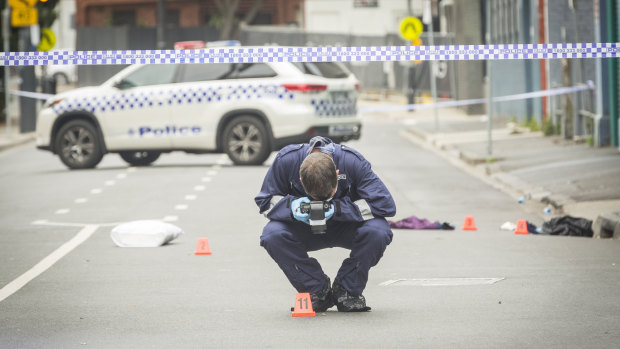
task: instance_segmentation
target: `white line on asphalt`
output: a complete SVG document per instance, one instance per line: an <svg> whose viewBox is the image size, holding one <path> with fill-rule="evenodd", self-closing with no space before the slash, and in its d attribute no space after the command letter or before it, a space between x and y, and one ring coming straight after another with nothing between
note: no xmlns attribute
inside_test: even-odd
<svg viewBox="0 0 620 349"><path fill-rule="evenodd" d="M119 179L123 179L127 177L127 174L125 173L119 173L121 174L117 174L116 178Z"/></svg>
<svg viewBox="0 0 620 349"><path fill-rule="evenodd" d="M213 165L212 168L213 170L217 170L221 169L221 165L217 164L218 165Z"/></svg>
<svg viewBox="0 0 620 349"><path fill-rule="evenodd" d="M99 194L103 191L101 190L103 189L97 188L93 189L89 192L92 194Z"/></svg>
<svg viewBox="0 0 620 349"><path fill-rule="evenodd" d="M211 170L209 171L208 172L207 170L206 175L210 176L214 176L217 175L217 171Z"/></svg>
<svg viewBox="0 0 620 349"><path fill-rule="evenodd" d="M74 202L79 204L84 203L85 203L89 200L86 198L79 198L74 201Z"/></svg>
<svg viewBox="0 0 620 349"><path fill-rule="evenodd" d="M113 180L108 180L103 183L107 186L113 186L115 183L115 181Z"/></svg>
<svg viewBox="0 0 620 349"><path fill-rule="evenodd" d="M196 200L197 196L198 195L194 195L190 194L191 195L185 195L185 200Z"/></svg>
<svg viewBox="0 0 620 349"><path fill-rule="evenodd" d="M210 177L204 177L200 180L202 180L202 182L211 182L212 178Z"/></svg>
<svg viewBox="0 0 620 349"><path fill-rule="evenodd" d="M189 205L179 204L175 206L175 209L178 210L185 210L189 207L187 206Z"/></svg>
<svg viewBox="0 0 620 349"><path fill-rule="evenodd" d="M35 278L44 272L69 253L85 241L96 231L99 226L97 225L87 225L70 240L61 246L46 257L29 270L5 286L0 291L0 302L15 293Z"/></svg>
<svg viewBox="0 0 620 349"><path fill-rule="evenodd" d="M198 191L202 191L205 190L206 187L203 185L197 185L199 186L195 186L194 189L194 190Z"/></svg>
<svg viewBox="0 0 620 349"><path fill-rule="evenodd" d="M398 286L458 286L481 285L491 285L506 278L439 278L417 279L403 279L389 280L379 284L381 286L389 286L393 285Z"/></svg>
<svg viewBox="0 0 620 349"><path fill-rule="evenodd" d="M228 161L228 159L226 155L222 155L216 162L218 164L223 165L227 163Z"/></svg>
<svg viewBox="0 0 620 349"><path fill-rule="evenodd" d="M131 173L136 171L137 169L134 167L129 167L127 170L128 173Z"/></svg>
<svg viewBox="0 0 620 349"><path fill-rule="evenodd" d="M65 209L60 209L55 212L55 214L66 214L70 212L70 209L64 208Z"/></svg>
<svg viewBox="0 0 620 349"><path fill-rule="evenodd" d="M173 222L178 220L178 216L165 216L163 219L164 222Z"/></svg>

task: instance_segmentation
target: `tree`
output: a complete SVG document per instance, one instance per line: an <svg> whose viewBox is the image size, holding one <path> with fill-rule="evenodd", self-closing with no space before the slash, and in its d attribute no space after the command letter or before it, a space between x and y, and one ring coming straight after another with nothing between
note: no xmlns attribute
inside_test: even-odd
<svg viewBox="0 0 620 349"><path fill-rule="evenodd" d="M254 0L251 7L242 19L236 17L236 13L238 10L240 0L215 0L215 4L218 10L219 20L214 23L220 31L220 39L225 40L234 38L238 35L238 31L240 22L251 23L257 14L259 9L263 6L264 0Z"/></svg>

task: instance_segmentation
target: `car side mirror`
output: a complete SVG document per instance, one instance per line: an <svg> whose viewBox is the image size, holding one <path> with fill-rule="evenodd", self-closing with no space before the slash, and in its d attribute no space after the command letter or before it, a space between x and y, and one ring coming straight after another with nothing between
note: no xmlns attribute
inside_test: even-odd
<svg viewBox="0 0 620 349"><path fill-rule="evenodd" d="M113 86L118 89L121 90L123 90L131 88L135 86L134 84L127 80L123 79L122 79L119 81L115 82Z"/></svg>

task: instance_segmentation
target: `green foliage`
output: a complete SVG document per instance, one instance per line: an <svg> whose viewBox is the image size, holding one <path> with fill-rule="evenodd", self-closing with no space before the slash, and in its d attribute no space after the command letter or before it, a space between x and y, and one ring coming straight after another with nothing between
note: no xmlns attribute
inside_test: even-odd
<svg viewBox="0 0 620 349"><path fill-rule="evenodd" d="M523 127L529 128L532 132L540 131L541 129L536 120L535 117L532 116L529 120L527 119L524 120L521 125Z"/></svg>
<svg viewBox="0 0 620 349"><path fill-rule="evenodd" d="M550 117L549 117L544 120L542 128L543 129L543 133L545 136L549 136L560 133L559 132L559 128L554 125L554 124Z"/></svg>

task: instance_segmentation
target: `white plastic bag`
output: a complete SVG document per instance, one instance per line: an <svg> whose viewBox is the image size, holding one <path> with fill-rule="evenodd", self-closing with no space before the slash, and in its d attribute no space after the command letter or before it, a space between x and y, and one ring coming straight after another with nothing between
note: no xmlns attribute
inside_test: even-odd
<svg viewBox="0 0 620 349"><path fill-rule="evenodd" d="M140 220L121 224L113 228L111 232L111 238L114 243L120 247L155 247L163 245L175 239L183 233L182 229L174 225L155 220Z"/></svg>

